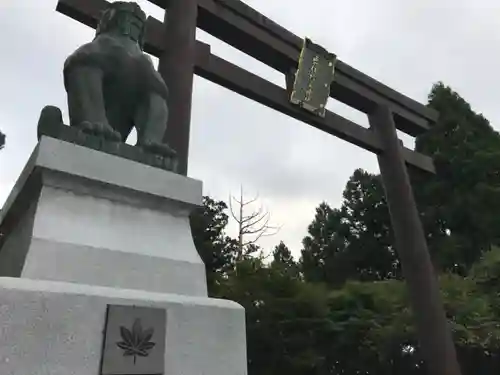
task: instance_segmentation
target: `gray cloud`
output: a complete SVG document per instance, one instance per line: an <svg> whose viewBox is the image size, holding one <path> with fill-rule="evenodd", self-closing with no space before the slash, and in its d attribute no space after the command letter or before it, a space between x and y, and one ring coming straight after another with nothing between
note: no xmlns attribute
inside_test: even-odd
<svg viewBox="0 0 500 375"><path fill-rule="evenodd" d="M349 1L309 0L307 4L294 0L252 0L249 4L300 36L306 36L323 45L351 65L418 100L424 102L433 82L442 80L456 89L479 111L494 123L499 123L500 111L497 107L495 91L499 79L500 47L497 23L500 13L495 1L419 0L353 0ZM374 155L325 134L197 77L195 84L191 139L190 176L204 180L205 192L225 201L230 192L236 193L241 183L251 196L258 191L265 205L283 229L277 236L265 239L261 244L268 250L282 238L298 254L301 240L318 204L324 199L333 205L339 205L344 184L355 168L361 167L373 172L379 171ZM0 128L8 135L8 145L0 154L0 203L4 200L36 142L35 129L41 108L48 104L58 105L66 113L65 95L62 81L61 68L66 56L93 37L93 30L55 12L56 0L2 0L0 7L0 23L4 34L0 74ZM278 73L198 30L198 38L211 44L213 52L278 84L283 84L283 77ZM328 106L337 112L366 126L366 117L333 101ZM162 10L143 0L140 4L147 13L162 19ZM412 140L405 136L405 143L410 145Z"/></svg>

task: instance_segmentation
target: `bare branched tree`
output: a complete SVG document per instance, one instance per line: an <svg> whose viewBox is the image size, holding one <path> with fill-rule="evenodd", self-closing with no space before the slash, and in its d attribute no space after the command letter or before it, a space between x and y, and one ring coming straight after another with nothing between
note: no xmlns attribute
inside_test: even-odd
<svg viewBox="0 0 500 375"><path fill-rule="evenodd" d="M264 209L262 205L256 210L252 210L248 213L249 206L258 201L258 195L254 198L249 200L245 200L243 192L243 187L241 187L239 200L230 194L229 201L230 212L232 217L236 222L238 227L238 249L237 260L241 260L245 256L257 249L256 244L260 238L274 235L278 233L282 226L275 226L271 225L271 216L269 212ZM236 209L233 209L234 205L232 201L236 202Z"/></svg>

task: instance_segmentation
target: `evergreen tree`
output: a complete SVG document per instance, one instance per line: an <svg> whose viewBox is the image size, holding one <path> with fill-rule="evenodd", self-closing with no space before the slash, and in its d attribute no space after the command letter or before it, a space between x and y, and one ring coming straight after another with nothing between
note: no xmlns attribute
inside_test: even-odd
<svg viewBox="0 0 500 375"><path fill-rule="evenodd" d="M365 281L372 281L390 279L398 277L400 273L399 268L399 262L393 244L393 236L389 213L380 176L358 169L353 174L347 183L343 196L344 200L341 210L344 217L343 223L349 227L349 232L346 240L348 245L347 251L348 255L346 262L351 263L351 272L349 278Z"/></svg>
<svg viewBox="0 0 500 375"><path fill-rule="evenodd" d="M270 267L291 277L299 277L299 269L298 265L293 258L291 252L282 240L275 248L273 252L273 260Z"/></svg>
<svg viewBox="0 0 500 375"><path fill-rule="evenodd" d="M490 249L492 244L498 244L500 239L500 161L500 137L481 114L476 114L467 102L449 87L439 83L434 85L429 96L429 106L439 111L440 115L439 120L430 131L416 139L416 150L433 157L439 173L435 176L424 176L418 173L412 174L417 199L435 263L442 269L465 274L472 264L481 257L482 253Z"/></svg>
<svg viewBox="0 0 500 375"><path fill-rule="evenodd" d="M225 230L229 218L225 211L227 210L227 205L222 201L216 201L206 195L203 199L203 205L191 214L190 221L192 234L195 246L206 267L207 279L209 293L215 293L216 288L222 278L226 276L228 272L234 269L237 252L237 242L226 235Z"/></svg>
<svg viewBox="0 0 500 375"><path fill-rule="evenodd" d="M343 194L343 202L340 209L333 209L323 202L317 209L315 218L308 229L309 235L304 238L301 263L304 274L308 281L324 282L333 286L340 285L349 279L366 281L390 279L399 277L400 273L399 261L392 244L392 232L388 209L384 196L383 186L378 176L366 172L358 168L349 180Z"/></svg>
<svg viewBox="0 0 500 375"><path fill-rule="evenodd" d="M345 280L348 274L348 271L341 259L347 248L346 238L349 233L349 228L343 221L343 217L341 211L336 209L332 209L325 201L316 208L316 214L314 219L308 228L308 235L303 240L303 246L302 255L300 260L302 273L307 281L319 283L324 283L335 286L341 285Z"/></svg>

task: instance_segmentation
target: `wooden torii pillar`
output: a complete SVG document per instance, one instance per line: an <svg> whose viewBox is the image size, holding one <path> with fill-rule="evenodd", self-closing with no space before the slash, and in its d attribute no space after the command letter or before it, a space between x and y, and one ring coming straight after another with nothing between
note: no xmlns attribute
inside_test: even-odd
<svg viewBox="0 0 500 375"><path fill-rule="evenodd" d="M169 117L167 129L164 140L178 153L178 173L187 176L190 133L191 110L194 70L196 55L196 35L198 4L197 0L169 0L168 5L168 11L165 11L164 24L165 33L163 37L165 49L160 57L159 70L169 89Z"/></svg>

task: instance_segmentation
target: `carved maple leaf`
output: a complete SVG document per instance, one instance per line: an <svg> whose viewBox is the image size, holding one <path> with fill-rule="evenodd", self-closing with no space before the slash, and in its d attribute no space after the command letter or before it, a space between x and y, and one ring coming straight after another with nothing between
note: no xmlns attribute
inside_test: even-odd
<svg viewBox="0 0 500 375"><path fill-rule="evenodd" d="M120 333L123 341L117 342L116 345L124 351L123 356L132 356L135 365L137 356L146 357L149 355L149 351L155 346L155 343L150 341L155 330L152 328L143 331L140 319L135 319L131 330L130 330L123 326L120 327Z"/></svg>

